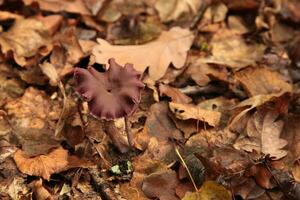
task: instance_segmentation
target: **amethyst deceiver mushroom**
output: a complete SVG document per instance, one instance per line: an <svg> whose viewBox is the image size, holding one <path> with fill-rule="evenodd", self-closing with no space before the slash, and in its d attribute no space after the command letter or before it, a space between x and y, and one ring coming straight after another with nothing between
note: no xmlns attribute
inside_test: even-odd
<svg viewBox="0 0 300 200"><path fill-rule="evenodd" d="M118 118L125 117L125 119L135 111L140 101L142 91L144 87L144 83L140 80L141 74L133 68L133 64L127 64L123 67L116 63L114 58L108 59L109 66L108 70L103 73L98 72L93 67L88 67L88 69L78 68L74 68L74 76L76 84L76 90L88 104L91 115L98 119L111 120Z"/></svg>

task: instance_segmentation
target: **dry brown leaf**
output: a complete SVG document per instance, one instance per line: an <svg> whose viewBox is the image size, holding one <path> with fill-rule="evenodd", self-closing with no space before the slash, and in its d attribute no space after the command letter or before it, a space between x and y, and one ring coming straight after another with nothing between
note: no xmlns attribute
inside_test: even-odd
<svg viewBox="0 0 300 200"><path fill-rule="evenodd" d="M261 95L257 95L253 97L247 99L241 102L237 105L236 104L235 108L238 109L245 107L245 109L232 118L230 124L229 122L229 127L232 128L235 124L237 122L251 110L254 108L255 108L262 105L267 102L271 101L272 99L277 98L283 95L283 93L275 93L273 94ZM249 108L246 108L247 107Z"/></svg>
<svg viewBox="0 0 300 200"><path fill-rule="evenodd" d="M64 11L74 13L78 13L84 15L91 15L90 11L87 9L83 0L76 0L72 1L66 0L50 0L52 1L46 0L23 0L24 4L26 5L30 5L35 2L37 2L42 10L45 10L55 12L59 12Z"/></svg>
<svg viewBox="0 0 300 200"><path fill-rule="evenodd" d="M221 113L216 111L206 110L194 105L188 104L183 104L170 102L169 105L169 107L176 117L183 120L192 119L200 120L201 121L206 122L210 125L212 126L216 126L218 125L220 121Z"/></svg>
<svg viewBox="0 0 300 200"><path fill-rule="evenodd" d="M55 116L55 110L51 105L50 99L42 91L29 87L23 96L7 103L5 107L12 126L14 130L14 134L22 145L22 150L31 155L36 155L40 154L47 153L49 149L59 146L59 142L54 136L54 128L50 121L50 115L52 111Z"/></svg>
<svg viewBox="0 0 300 200"><path fill-rule="evenodd" d="M184 94L178 89L167 85L161 84L159 86L160 96L165 95L172 98L172 102L179 103L189 103L193 100L190 97Z"/></svg>
<svg viewBox="0 0 300 200"><path fill-rule="evenodd" d="M227 66L231 68L237 69L245 67L251 65L253 65L262 58L265 48L265 46L261 44L247 44L241 36L235 35L229 32L229 33L224 30L220 30L213 38L211 42L212 48L212 56L200 59L201 62L208 63L213 63Z"/></svg>
<svg viewBox="0 0 300 200"><path fill-rule="evenodd" d="M30 158L26 156L26 155L23 151L19 150L15 153L14 158L15 161L19 170L23 173L30 175L40 176L49 181L51 174L60 172L67 169L68 163L68 154L67 150L66 150L61 147L59 147L51 152L47 155L42 155Z"/></svg>
<svg viewBox="0 0 300 200"><path fill-rule="evenodd" d="M207 85L212 79L215 79L223 81L227 81L227 69L223 67L208 65L210 64L201 63L201 61L197 60L191 64L188 68L186 72L186 74L190 76L192 80L194 80L198 85L203 86Z"/></svg>
<svg viewBox="0 0 300 200"><path fill-rule="evenodd" d="M274 111L269 110L261 110L256 112L253 116L252 120L249 120L247 126L247 133L248 137L240 139L239 138L233 146L238 149L242 149L248 151L252 151L253 149L259 153L262 153L278 159L285 157L287 155L287 151L282 149L289 143L285 140L280 138L282 130L284 124L282 120L276 120L279 114Z"/></svg>
<svg viewBox="0 0 300 200"><path fill-rule="evenodd" d="M169 117L169 111L168 106L166 102L160 102L155 104L154 104L150 107L149 112L150 113L147 119L145 124L145 128L147 128L147 132L148 134L157 138L160 140L165 140L171 138L173 138L177 140L182 140L183 138L182 134L181 133L176 127L173 122Z"/></svg>
<svg viewBox="0 0 300 200"><path fill-rule="evenodd" d="M49 41L50 41L49 34L47 29L42 22L34 19L21 19L16 21L14 25L6 32L0 33L0 44L2 52L6 55L9 51L13 51L14 59L19 65L24 66L26 62L25 58L31 57L37 54L40 48L48 45Z"/></svg>
<svg viewBox="0 0 300 200"><path fill-rule="evenodd" d="M257 68L253 68L249 67L249 68L244 69L235 73L235 77L243 86L249 95L250 96L252 96L266 94L289 92L293 91L292 90L292 86L284 80L284 79L279 73L275 72L263 67Z"/></svg>
<svg viewBox="0 0 300 200"><path fill-rule="evenodd" d="M175 27L167 31L163 31L159 38L156 40L143 45L129 45L125 46L113 45L110 44L106 41L100 38L97 40L100 45L95 46L93 50L93 54L95 58L96 63L102 64L106 64L109 58L113 57L117 60L119 64L123 66L127 63L132 63L136 70L143 72L149 67L149 74L151 79L156 80L162 77L165 73L170 63L171 63L177 68L183 67L187 56L187 52L190 48L194 37L192 33L188 30L177 27Z"/></svg>
<svg viewBox="0 0 300 200"><path fill-rule="evenodd" d="M163 22L166 22L178 19L180 17L184 14L196 14L199 8L202 3L202 0L160 0L156 1L155 7L159 14L160 18Z"/></svg>
<svg viewBox="0 0 300 200"><path fill-rule="evenodd" d="M59 15L50 15L48 16L38 16L37 19L42 22L47 29L50 35L52 35L59 29L61 24L62 24L63 20L63 16Z"/></svg>
<svg viewBox="0 0 300 200"><path fill-rule="evenodd" d="M171 170L166 170L168 171L162 171L154 173L153 173L143 179L142 190L147 197L152 198L158 198L161 200L177 200L178 198L175 193L175 189L178 183L176 172L175 172Z"/></svg>

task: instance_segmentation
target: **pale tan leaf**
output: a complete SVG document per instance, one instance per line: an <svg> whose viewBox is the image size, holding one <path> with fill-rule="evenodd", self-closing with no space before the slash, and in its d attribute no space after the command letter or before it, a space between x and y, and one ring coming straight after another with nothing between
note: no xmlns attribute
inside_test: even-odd
<svg viewBox="0 0 300 200"><path fill-rule="evenodd" d="M47 155L42 155L30 158L29 159L23 151L19 150L15 153L14 158L18 168L21 172L29 175L40 176L49 181L51 174L60 172L67 169L68 163L68 151L60 147L54 150Z"/></svg>
<svg viewBox="0 0 300 200"><path fill-rule="evenodd" d="M165 73L170 63L171 63L177 68L183 67L187 56L187 52L190 48L194 37L192 33L188 30L177 27L175 27L167 31L163 31L159 38L157 40L141 45L126 45L128 46L112 45L106 41L100 38L97 40L99 44L94 47L92 53L95 57L95 62L101 64L106 64L109 58L113 57L117 60L120 65L124 65L127 63L132 63L136 70L143 72L149 66L149 75L153 80L157 80L162 77Z"/></svg>
<svg viewBox="0 0 300 200"><path fill-rule="evenodd" d="M229 125L230 128L232 126L237 122L247 113L254 108L258 107L258 106L262 105L267 102L272 100L272 99L280 96L284 94L282 93L273 93L275 94L258 95L254 96L243 101L234 107L236 108L240 108L247 107L245 109L235 116L234 116Z"/></svg>
<svg viewBox="0 0 300 200"><path fill-rule="evenodd" d="M220 121L221 113L216 111L206 110L201 108L194 105L188 104L183 104L170 102L169 105L170 108L177 118L184 120L190 119L194 119L206 122L210 125L212 126L216 126L218 125Z"/></svg>
<svg viewBox="0 0 300 200"><path fill-rule="evenodd" d="M269 155L276 159L279 159L287 155L287 151L282 149L287 145L287 141L281 138L280 137L283 128L283 124L284 124L282 120L276 120L278 116L278 113L273 111L268 111L260 110L255 113L249 120L247 124L247 136L243 138L240 138L235 142L234 147L237 149L242 149L250 152L254 150L259 153L262 153L266 155Z"/></svg>
<svg viewBox="0 0 300 200"><path fill-rule="evenodd" d="M160 17L163 22L166 22L178 19L178 18L184 14L196 14L201 4L202 4L202 0L158 0L155 5L155 7L158 12Z"/></svg>
<svg viewBox="0 0 300 200"><path fill-rule="evenodd" d="M276 121L277 116L278 118L278 114L271 111L265 115L263 122L261 135L262 149L261 151L266 155L269 154L273 157L279 159L287 155L287 151L282 149L283 148L288 144L286 140L280 138L280 135L284 124L282 120L278 120Z"/></svg>
<svg viewBox="0 0 300 200"><path fill-rule="evenodd" d="M245 67L254 64L262 58L265 48L265 46L261 44L247 44L241 36L235 35L230 33L226 33L223 29L219 34L215 34L211 42L212 48L212 56L203 58L200 58L201 62L208 63L213 63L218 64L225 65L231 68L237 69Z"/></svg>
<svg viewBox="0 0 300 200"><path fill-rule="evenodd" d="M249 67L249 68L244 69L235 73L235 77L242 85L245 89L249 96L261 95L262 94L267 94L283 92L291 92L292 90L292 86L284 80L284 79L280 74L275 71L271 71L271 70L263 67L257 68L253 68Z"/></svg>
<svg viewBox="0 0 300 200"><path fill-rule="evenodd" d="M26 5L30 5L35 2L37 2L39 5L41 9L54 12L59 12L64 11L74 13L78 13L84 15L91 15L91 13L87 8L85 5L83 0L71 0L73 1L65 0L50 0L52 1L46 0L23 0L24 4Z"/></svg>

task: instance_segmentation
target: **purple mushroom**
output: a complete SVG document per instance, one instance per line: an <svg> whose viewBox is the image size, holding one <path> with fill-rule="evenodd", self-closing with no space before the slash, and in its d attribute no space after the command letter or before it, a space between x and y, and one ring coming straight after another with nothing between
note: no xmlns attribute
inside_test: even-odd
<svg viewBox="0 0 300 200"><path fill-rule="evenodd" d="M127 117L131 115L137 108L141 98L141 92L144 87L144 83L140 80L141 74L133 68L133 64L127 64L123 67L116 63L114 58L108 60L109 66L108 70L103 73L98 72L93 67L88 67L88 69L78 68L74 68L74 76L76 83L76 90L88 104L91 115L98 119L111 120L118 118L125 117L125 121L127 122ZM130 136L127 135L130 146L131 144Z"/></svg>

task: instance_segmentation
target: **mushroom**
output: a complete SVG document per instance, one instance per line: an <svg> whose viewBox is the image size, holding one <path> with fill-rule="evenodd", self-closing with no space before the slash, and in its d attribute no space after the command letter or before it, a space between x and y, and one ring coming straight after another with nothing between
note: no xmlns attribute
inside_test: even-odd
<svg viewBox="0 0 300 200"><path fill-rule="evenodd" d="M144 88L144 84L141 80L141 73L140 73L134 69L132 64L127 64L123 67L116 63L114 58L108 59L109 66L108 70L103 73L98 72L92 67L88 67L88 69L78 68L74 68L74 76L76 84L76 91L84 100L88 102L88 105L91 115L98 119L109 121L123 117L125 118L125 124L128 142L131 147L132 145L132 137L128 127L128 118L137 108L141 98L141 92Z"/></svg>

